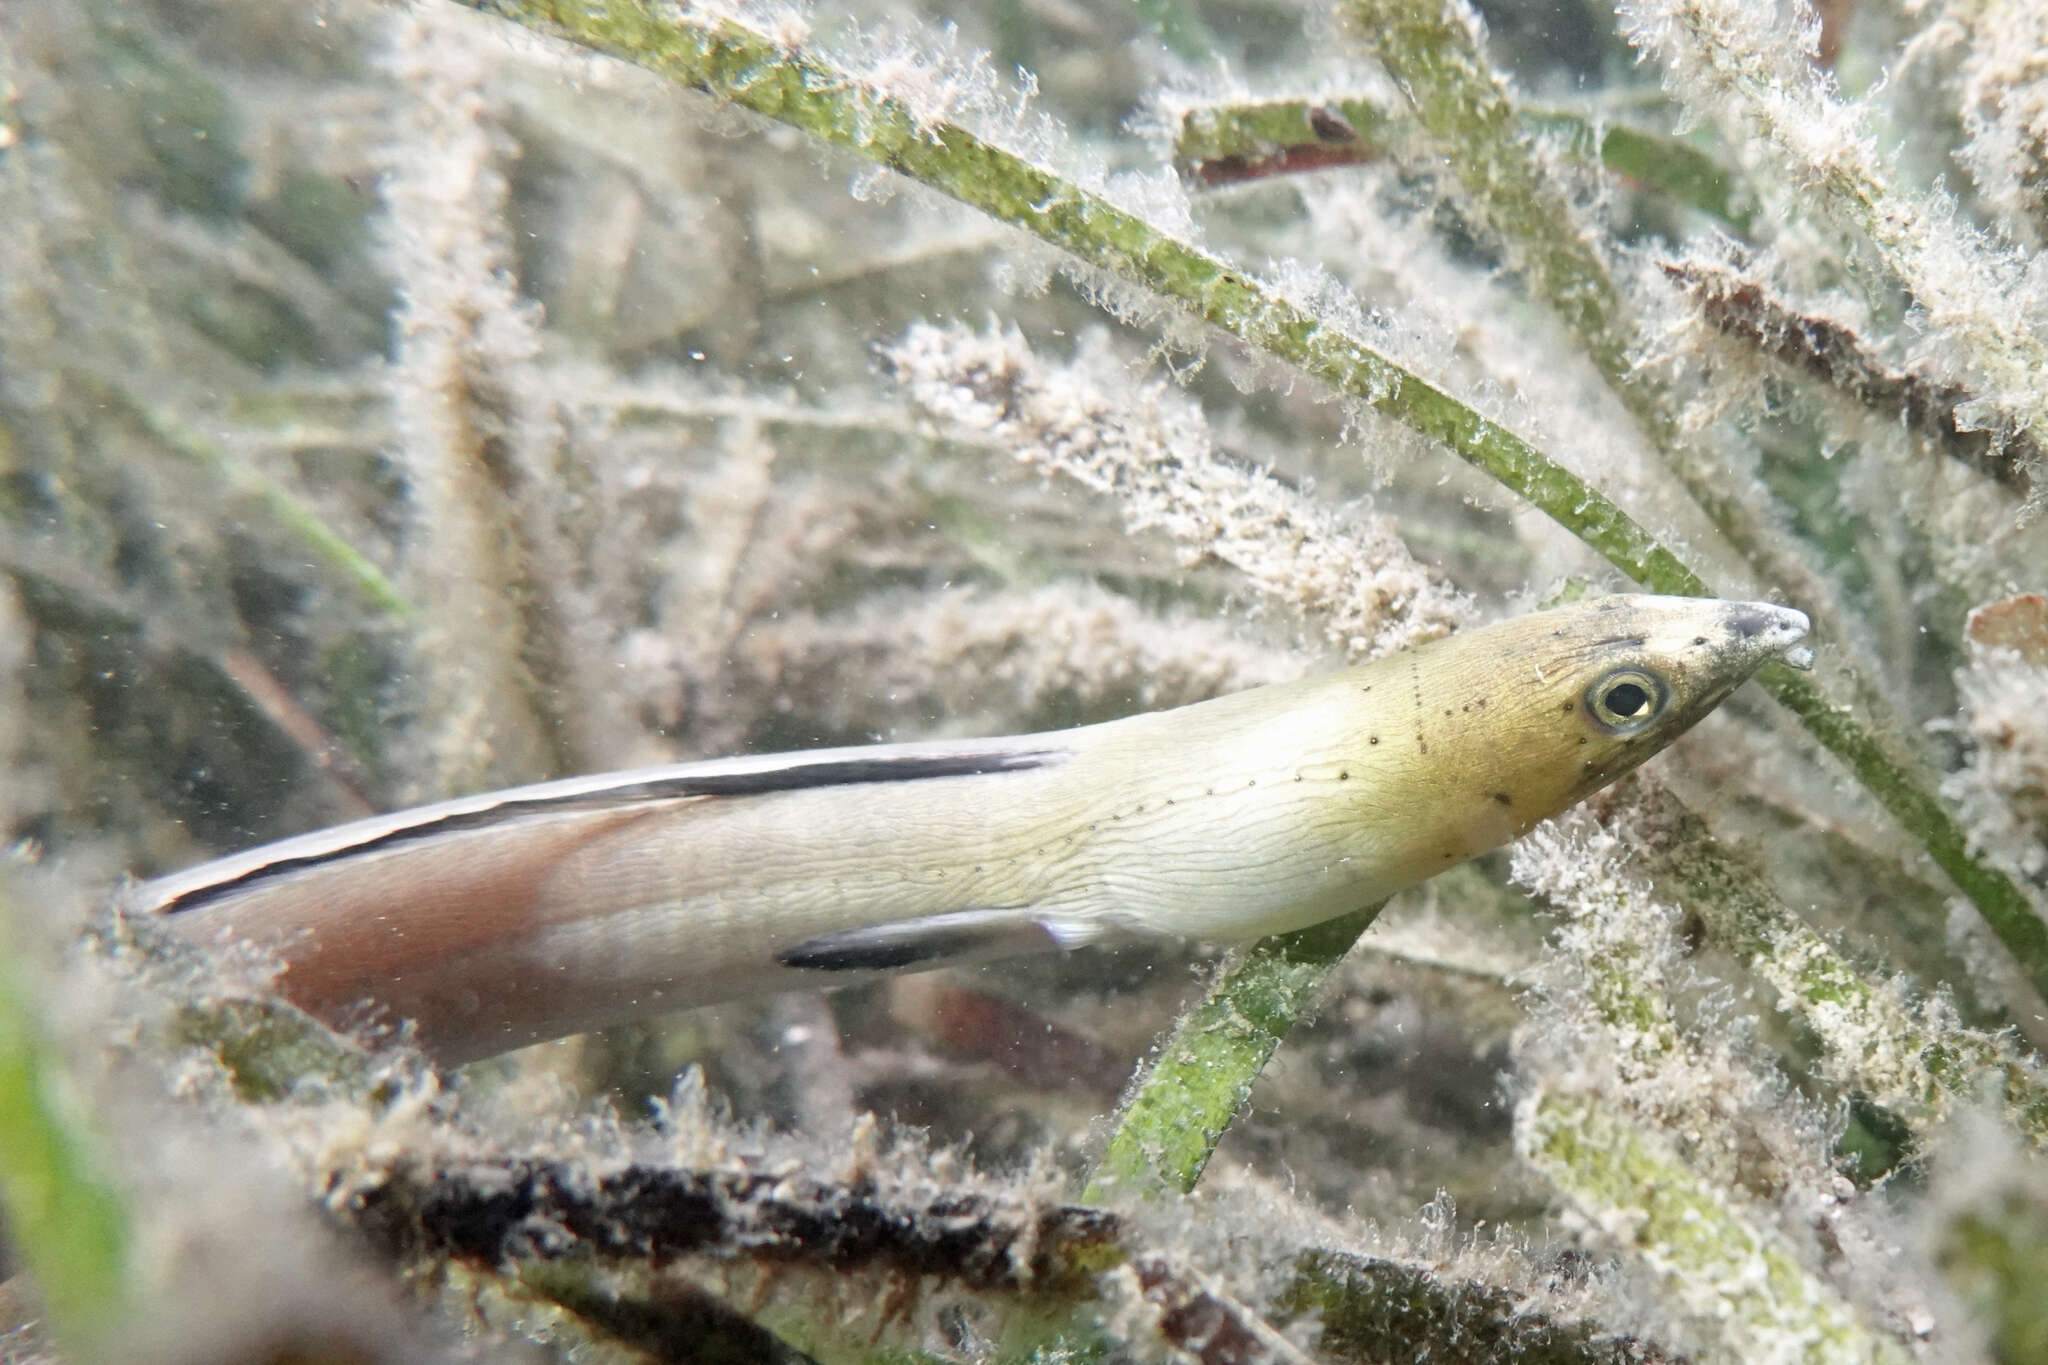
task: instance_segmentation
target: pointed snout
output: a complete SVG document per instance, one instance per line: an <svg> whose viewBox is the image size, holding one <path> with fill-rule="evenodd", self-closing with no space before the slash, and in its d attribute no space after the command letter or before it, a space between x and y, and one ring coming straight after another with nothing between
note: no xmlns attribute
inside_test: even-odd
<svg viewBox="0 0 2048 1365"><path fill-rule="evenodd" d="M1761 602L1730 602L1725 604L1724 622L1736 648L1758 664L1771 657L1782 657L1793 666L1803 668L1810 666L1812 655L1811 649L1795 649L1812 628L1809 618L1797 609Z"/></svg>

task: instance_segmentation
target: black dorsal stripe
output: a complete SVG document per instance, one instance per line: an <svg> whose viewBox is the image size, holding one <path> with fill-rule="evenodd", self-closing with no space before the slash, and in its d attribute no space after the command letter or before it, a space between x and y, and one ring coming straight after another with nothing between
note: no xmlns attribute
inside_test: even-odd
<svg viewBox="0 0 2048 1365"><path fill-rule="evenodd" d="M736 798L818 788L1020 772L1056 766L1072 756L1068 750L967 751L942 754L900 754L803 762L798 754L788 765L752 771L683 772L572 795L522 798L508 793L506 800L397 826L386 832L319 852L267 861L241 874L201 885L157 908L161 914L189 912L259 884L359 855L402 847L439 836L492 827L561 812L606 810L642 803L685 798Z"/></svg>

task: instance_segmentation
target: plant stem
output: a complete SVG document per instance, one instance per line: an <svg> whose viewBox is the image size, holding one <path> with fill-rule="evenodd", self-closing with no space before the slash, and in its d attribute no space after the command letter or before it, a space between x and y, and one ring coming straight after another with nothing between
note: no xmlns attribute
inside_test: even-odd
<svg viewBox="0 0 2048 1365"><path fill-rule="evenodd" d="M1398 153L1390 118L1381 100L1363 95L1287 98L1240 101L1185 109L1180 115L1173 148L1174 163L1184 177L1199 184L1213 186L1322 167L1369 163ZM1515 117L1524 130L1548 132L1560 138L1569 154L1580 163L1596 163L1746 232L1748 216L1736 206L1728 173L1708 155L1676 138L1616 124L1601 129L1587 116L1569 109L1520 107Z"/></svg>
<svg viewBox="0 0 2048 1365"><path fill-rule="evenodd" d="M1472 15L1458 0L1349 0L1343 7L1352 25L1399 86L1439 155L1465 189L1470 207L1530 281L1531 288L1583 342L1596 365L1625 400L1642 397L1626 392L1636 328L1603 260L1576 223L1560 189L1538 155L1533 138L1478 45Z"/></svg>
<svg viewBox="0 0 2048 1365"><path fill-rule="evenodd" d="M106 385L106 400L121 405L156 439L173 452L196 463L235 492L252 497L277 524L298 538L315 558L334 571L371 606L400 620L409 620L417 613L411 602L368 557L333 529L315 509L245 462L234 459L206 437L114 385Z"/></svg>
<svg viewBox="0 0 2048 1365"><path fill-rule="evenodd" d="M1701 106L1721 105L1752 129L1756 142L1775 156L1789 185L1837 226L1869 243L1880 269L1924 311L1921 329L1935 337L1992 410L1973 419L1975 425L2024 433L2033 444L2034 459L2023 463L2037 507L2042 494L2040 443L2048 429L2048 339L2030 308L2032 264L2025 253L1972 225L1952 195L1940 188L1917 194L1898 186L1865 104L1846 100L1806 44L1748 23L1735 0L1694 0L1668 5L1656 0L1626 0L1618 8L1624 31L1638 50L1663 61L1668 84L1685 89Z"/></svg>
<svg viewBox="0 0 2048 1365"><path fill-rule="evenodd" d="M1623 837L1630 859L1683 893L1683 905L1700 916L1708 938L1771 984L1820 1040L1830 1078L1884 1107L1921 1134L1995 1086L2013 1128L2037 1149L2048 1145L2048 1077L2029 1064L2012 1038L1968 1028L1943 1009L1918 1008L1859 969L1783 901L1758 868L1715 836L1704 819L1668 790L1638 775L1594 802L1603 824Z"/></svg>
<svg viewBox="0 0 2048 1365"><path fill-rule="evenodd" d="M60 1339L78 1349L105 1338L117 1322L124 1286L129 1235L124 1205L95 1168L89 1137L60 1101L13 950L11 926L0 922L0 1202L7 1211L9 1242L27 1262ZM10 913L0 900L0 921Z"/></svg>
<svg viewBox="0 0 2048 1365"><path fill-rule="evenodd" d="M1544 511L1634 579L1663 593L1712 595L1706 582L1611 500L1503 426L1412 373L1286 295L1095 193L936 114L924 115L854 73L730 19L685 13L678 22L636 0L615 0L589 7L546 0L459 0L463 3L634 63L837 144L1041 238L1088 265L1181 302L1203 320L1443 444Z"/></svg>
<svg viewBox="0 0 2048 1365"><path fill-rule="evenodd" d="M1150 1069L1128 1092L1105 1150L1083 1193L1085 1201L1098 1202L1114 1193L1186 1193L1196 1185L1224 1130L1243 1106L1260 1071L1289 1030L1314 1004L1326 977L1378 914L1384 903L1298 931L1262 939L1233 955L1202 1001L1180 1019L1161 1044Z"/></svg>
<svg viewBox="0 0 2048 1365"><path fill-rule="evenodd" d="M1695 503L1762 580L1786 592L1813 616L1823 637L1845 643L1851 639L1831 585L1821 578L1764 510L1732 486L1725 467L1679 427L1668 393L1635 360L1651 347L1601 253L1585 233L1537 140L1535 123L1524 118L1480 46L1477 16L1458 0L1346 0L1354 28L1401 88L1427 137L1428 163L1448 167L1462 186L1467 210L1527 278L1530 288L1575 335L1608 385ZM1858 700L1881 718L1880 699L1864 692Z"/></svg>
<svg viewBox="0 0 2048 1365"><path fill-rule="evenodd" d="M1749 1358L1903 1362L1908 1358L1896 1345L1863 1326L1837 1293L1806 1270L1793 1248L1734 1205L1718 1181L1704 1179L1660 1139L1641 1130L1591 1096L1558 1092L1534 1096L1516 1127L1524 1156L1590 1217L1623 1242L1638 1248L1694 1309L1720 1322L1729 1342Z"/></svg>

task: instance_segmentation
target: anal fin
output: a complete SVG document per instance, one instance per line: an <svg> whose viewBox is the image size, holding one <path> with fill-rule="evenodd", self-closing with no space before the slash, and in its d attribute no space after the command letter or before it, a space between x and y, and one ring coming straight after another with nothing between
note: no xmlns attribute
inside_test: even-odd
<svg viewBox="0 0 2048 1365"><path fill-rule="evenodd" d="M786 967L822 971L882 971L936 965L947 961L991 958L1074 948L1103 937L1102 929L1091 922L1018 908L959 911L828 932L802 941L779 952L778 961Z"/></svg>

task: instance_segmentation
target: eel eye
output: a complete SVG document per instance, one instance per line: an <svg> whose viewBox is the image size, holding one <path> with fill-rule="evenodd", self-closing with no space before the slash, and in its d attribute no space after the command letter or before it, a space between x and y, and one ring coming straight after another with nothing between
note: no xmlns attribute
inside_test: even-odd
<svg viewBox="0 0 2048 1365"><path fill-rule="evenodd" d="M1649 703L1649 695L1644 689L1632 682L1623 681L1616 684L1608 691L1603 699L1606 709L1619 716L1633 716Z"/></svg>
<svg viewBox="0 0 2048 1365"><path fill-rule="evenodd" d="M1608 673L1595 682L1586 694L1587 711L1601 728L1616 734L1632 734L1646 727L1662 713L1669 699L1668 689L1654 676L1636 668L1624 668Z"/></svg>

